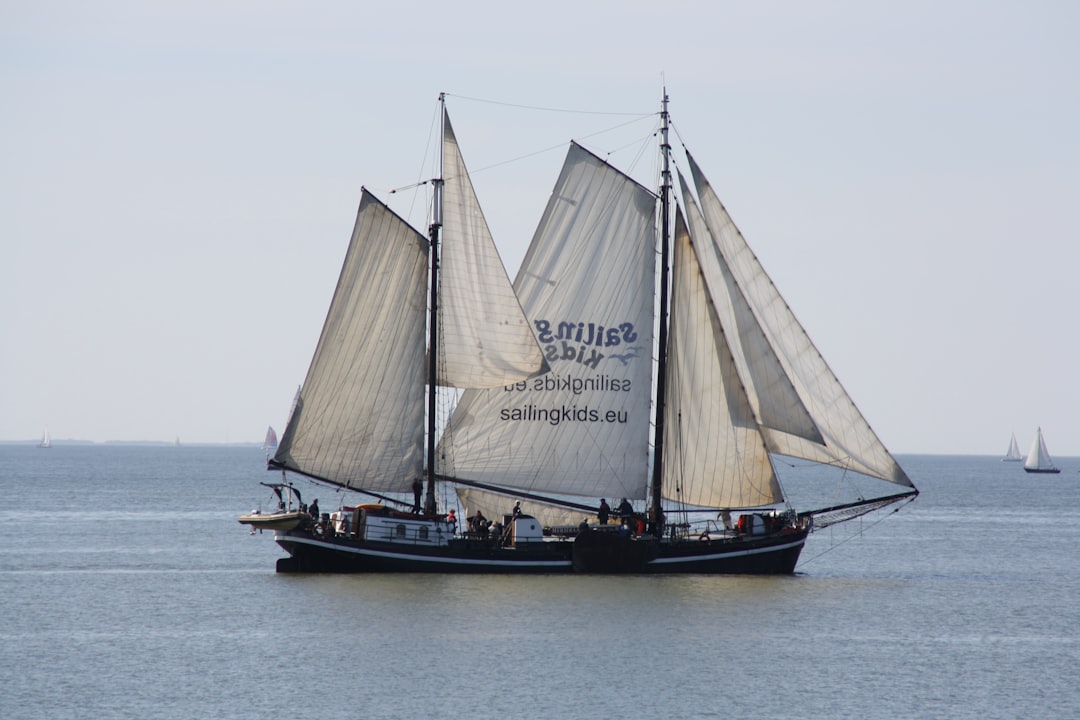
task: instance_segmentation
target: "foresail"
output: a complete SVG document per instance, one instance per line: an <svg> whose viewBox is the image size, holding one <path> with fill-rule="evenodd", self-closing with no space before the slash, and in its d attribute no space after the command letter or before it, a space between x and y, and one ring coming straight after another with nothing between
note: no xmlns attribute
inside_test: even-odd
<svg viewBox="0 0 1080 720"><path fill-rule="evenodd" d="M693 244L681 213L677 213L672 272L672 295L668 360L663 489L665 498L690 505L723 508L759 507L784 501L752 409L700 267L699 255L713 252L708 242Z"/></svg>
<svg viewBox="0 0 1080 720"><path fill-rule="evenodd" d="M445 473L490 484L553 493L612 497L645 498L652 359L655 235L655 195L573 143L561 174L513 286L551 367L550 374L496 389L465 391L442 438L440 457L445 458Z"/></svg>
<svg viewBox="0 0 1080 720"><path fill-rule="evenodd" d="M422 470L423 458L427 241L364 189L350 245L310 368L272 463L344 486L381 491L406 491Z"/></svg>
<svg viewBox="0 0 1080 720"><path fill-rule="evenodd" d="M442 342L440 346L439 384L461 388L479 388L498 387L531 377L547 370L544 358L514 292L481 210L448 117L444 112L443 170L444 174L443 217L439 291L439 319Z"/></svg>
<svg viewBox="0 0 1080 720"><path fill-rule="evenodd" d="M753 314L748 302L713 239L700 210L680 171L679 176L690 232L707 288L731 348L733 357L760 425L783 433L797 436L814 443L824 444L821 435Z"/></svg>
<svg viewBox="0 0 1080 720"><path fill-rule="evenodd" d="M836 465L903 486L913 487L911 481L882 444L842 387L793 314L748 246L692 157L687 153L698 194L699 202L711 234L755 314L757 321L783 364L787 374L825 441L824 445L782 431L762 428L770 452Z"/></svg>

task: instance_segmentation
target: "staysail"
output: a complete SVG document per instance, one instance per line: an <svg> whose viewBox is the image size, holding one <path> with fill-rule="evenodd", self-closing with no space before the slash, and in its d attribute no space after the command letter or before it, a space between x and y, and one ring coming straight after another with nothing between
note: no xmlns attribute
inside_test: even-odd
<svg viewBox="0 0 1080 720"><path fill-rule="evenodd" d="M439 385L462 388L500 387L547 370L529 324L523 313L483 215L448 117L444 111L443 161L444 165L443 225L440 279L439 320L441 338L439 372Z"/></svg>
<svg viewBox="0 0 1080 720"><path fill-rule="evenodd" d="M666 411L663 495L668 499L696 506L730 508L759 507L783 502L783 496L752 409L710 294L698 258L699 246L693 245L681 213L676 214L672 275L672 294L668 362L668 401Z"/></svg>
<svg viewBox="0 0 1080 720"><path fill-rule="evenodd" d="M680 186L695 247L713 306L720 315L720 325L728 330L734 361L745 384L759 425L819 444L824 442L813 420L787 375L780 360L754 315L753 309L736 281L712 236L704 217L683 176L679 173Z"/></svg>
<svg viewBox="0 0 1080 720"><path fill-rule="evenodd" d="M783 366L784 370L814 422L824 442L817 442L782 428L763 426L762 431L770 452L837 466L906 487L913 487L911 481L877 437L824 360L754 255L693 158L687 153L699 200L710 233L734 278L753 310L755 318ZM768 388L755 387L755 392L764 393Z"/></svg>

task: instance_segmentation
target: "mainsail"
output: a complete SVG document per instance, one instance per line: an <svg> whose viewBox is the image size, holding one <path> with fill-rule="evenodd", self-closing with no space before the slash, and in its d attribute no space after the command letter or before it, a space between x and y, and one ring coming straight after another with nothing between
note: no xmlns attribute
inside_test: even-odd
<svg viewBox="0 0 1080 720"><path fill-rule="evenodd" d="M378 491L407 491L422 471L424 430L426 278L428 242L365 189L362 194L353 235L316 351L272 463L343 486Z"/></svg>
<svg viewBox="0 0 1080 720"><path fill-rule="evenodd" d="M552 371L527 382L485 390L468 390L461 397L440 445L446 474L508 488L572 495L641 498L646 497L652 364L655 230L655 195L579 146L572 144L552 195L513 285Z"/></svg>

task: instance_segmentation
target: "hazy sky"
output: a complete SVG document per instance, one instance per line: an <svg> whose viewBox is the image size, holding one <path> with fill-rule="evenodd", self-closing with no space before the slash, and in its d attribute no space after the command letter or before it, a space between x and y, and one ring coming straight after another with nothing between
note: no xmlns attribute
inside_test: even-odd
<svg viewBox="0 0 1080 720"><path fill-rule="evenodd" d="M280 429L308 365L347 245L362 184L379 194L421 179L439 91L449 92L448 106L489 223L512 275L528 243L571 137L602 154L626 149L586 135L656 111L666 81L674 123L797 316L885 444L895 452L1001 454L1014 430L1025 452L1039 424L1054 455L1080 455L1080 335L1076 318L1080 299L1080 78L1080 3L1062 2L671 1L384 3L365 2L0 0L0 440L34 438L48 426L55 438L231 442L260 440L268 423ZM624 116L528 111L513 105L628 114ZM628 126L638 140L652 128L649 119ZM423 229L422 207L408 214Z"/></svg>

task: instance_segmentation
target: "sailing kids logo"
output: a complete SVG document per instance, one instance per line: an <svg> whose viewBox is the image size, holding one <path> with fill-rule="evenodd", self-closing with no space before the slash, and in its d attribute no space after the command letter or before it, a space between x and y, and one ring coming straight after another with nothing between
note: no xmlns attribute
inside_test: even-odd
<svg viewBox="0 0 1080 720"><path fill-rule="evenodd" d="M505 391L526 402L501 409L499 416L502 421L542 422L554 426L571 423L613 423L626 424L630 419L630 412L622 406L634 386L631 377L620 377L623 373L596 372L602 361L608 359L618 361L624 369L639 356L643 346L632 344L640 340L632 322L611 327L589 322L560 322L554 325L548 320L536 320L534 324L539 342L549 363L559 371L503 387ZM527 400L516 393L528 393L536 398ZM543 397L551 392L555 396Z"/></svg>
<svg viewBox="0 0 1080 720"><path fill-rule="evenodd" d="M623 352L610 354L611 358L619 360L624 367L633 359L638 357L639 346L631 346L639 339L633 323L625 322L613 327L606 327L595 323L561 321L553 328L550 320L535 320L537 336L548 362L561 361L573 361L595 370L599 364L613 348L623 348Z"/></svg>

